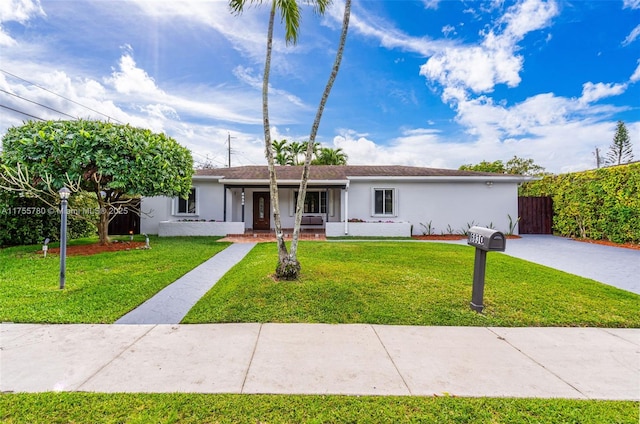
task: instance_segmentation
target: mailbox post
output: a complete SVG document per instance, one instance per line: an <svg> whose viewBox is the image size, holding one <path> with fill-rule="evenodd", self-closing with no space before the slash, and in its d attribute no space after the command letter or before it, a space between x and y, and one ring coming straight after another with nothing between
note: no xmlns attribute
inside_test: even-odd
<svg viewBox="0 0 640 424"><path fill-rule="evenodd" d="M483 301L484 286L485 282L486 258L487 252L492 251L505 251L506 245L506 239L503 233L487 228L474 226L469 229L467 244L476 247L475 254L472 299L470 305L471 309L477 312L482 312L484 308Z"/></svg>

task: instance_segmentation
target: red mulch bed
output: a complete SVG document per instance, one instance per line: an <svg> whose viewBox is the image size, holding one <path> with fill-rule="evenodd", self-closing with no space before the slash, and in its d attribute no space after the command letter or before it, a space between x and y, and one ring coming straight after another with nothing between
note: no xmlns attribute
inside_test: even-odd
<svg viewBox="0 0 640 424"><path fill-rule="evenodd" d="M617 243L609 241L603 240L598 240L584 239L574 238L574 240L582 242L611 246L615 247L619 247L631 249L640 250L640 244L628 243Z"/></svg>
<svg viewBox="0 0 640 424"><path fill-rule="evenodd" d="M463 235L453 234L448 234L444 235L416 235L412 236L413 239L422 240L458 240L467 239L467 236ZM513 239L520 238L520 236L514 235L508 235L506 239Z"/></svg>
<svg viewBox="0 0 640 424"><path fill-rule="evenodd" d="M584 239L574 238L574 240L581 242L604 245L631 249L640 250L640 244L630 243L617 243L609 241L603 240L598 240ZM412 236L412 238L419 240L460 240L468 238L464 235L450 234L445 235L426 235ZM521 237L517 235L508 235L506 239L516 239Z"/></svg>
<svg viewBox="0 0 640 424"><path fill-rule="evenodd" d="M97 243L93 244L79 245L67 246L67 256L72 256L91 255L99 253L139 249L144 247L146 243L138 241L113 241L106 245L101 245ZM49 254L59 254L60 248L51 248L47 250ZM42 251L37 252L42 254Z"/></svg>
<svg viewBox="0 0 640 424"><path fill-rule="evenodd" d="M91 255L104 252L111 252L144 248L146 242L136 241L114 241L104 246L97 243L93 244L67 246L67 256L86 255ZM640 250L640 244L628 243L621 244L602 240L578 239L573 239L577 241L625 248ZM461 240L467 238L465 235L445 234L447 235L430 235L412 236L412 238L419 240ZM50 248L48 251L49 254L59 254L59 248ZM520 238L520 236L514 235L509 235L508 239ZM42 254L42 250L37 253Z"/></svg>

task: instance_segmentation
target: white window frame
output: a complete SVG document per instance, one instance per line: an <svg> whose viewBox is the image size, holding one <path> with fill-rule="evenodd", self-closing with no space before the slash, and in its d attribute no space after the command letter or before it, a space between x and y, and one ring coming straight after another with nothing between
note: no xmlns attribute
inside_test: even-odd
<svg viewBox="0 0 640 424"><path fill-rule="evenodd" d="M371 187L371 217L398 217L398 212L397 208L398 206L398 191L396 188L388 187ZM385 211L381 214L376 212L376 191L392 191L392 210L390 214ZM383 194L383 210L384 208L384 192Z"/></svg>
<svg viewBox="0 0 640 424"><path fill-rule="evenodd" d="M179 203L181 198L177 197L173 198L172 205L172 216L189 216L191 217L199 215L199 203L200 191L198 187L193 187L190 189L194 192L195 200L195 210L193 213L185 212L179 212Z"/></svg>

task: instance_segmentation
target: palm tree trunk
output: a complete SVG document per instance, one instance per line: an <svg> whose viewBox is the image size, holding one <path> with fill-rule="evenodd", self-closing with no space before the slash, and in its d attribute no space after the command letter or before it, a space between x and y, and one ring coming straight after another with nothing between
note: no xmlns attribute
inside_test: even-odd
<svg viewBox="0 0 640 424"><path fill-rule="evenodd" d="M309 169L313 154L315 144L315 140L325 106L330 93L338 73L340 67L349 26L351 0L346 0L343 18L342 29L338 48L332 70L324 90L311 130L306 151L296 208L294 228L291 246L290 258L297 262L297 251L300 228L309 175Z"/></svg>
<svg viewBox="0 0 640 424"><path fill-rule="evenodd" d="M283 264L287 264L289 255L287 249L284 239L281 222L279 202L279 197L275 167L275 162L272 147L268 109L268 91L270 67L271 61L274 23L276 8L276 1L274 0L270 12L267 41L267 49L263 79L263 91L262 95L263 105L263 119L265 143L265 155L268 163L270 187L270 194L271 202L274 218L274 222L278 251L278 266L276 270L276 277L280 278L279 274Z"/></svg>

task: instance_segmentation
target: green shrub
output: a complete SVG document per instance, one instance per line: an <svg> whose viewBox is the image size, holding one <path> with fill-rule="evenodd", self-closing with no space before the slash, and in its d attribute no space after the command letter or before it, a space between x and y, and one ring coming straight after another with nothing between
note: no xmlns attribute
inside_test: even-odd
<svg viewBox="0 0 640 424"><path fill-rule="evenodd" d="M584 237L599 240L608 240L619 243L628 242L640 242L640 163L631 164L555 176L546 176L541 180L524 184L519 193L524 196L551 196L554 204L554 231L560 235L574 237Z"/></svg>
<svg viewBox="0 0 640 424"><path fill-rule="evenodd" d="M47 237L54 241L59 240L60 226L60 216L59 209L55 210L51 208L37 199L20 197L12 192L0 190L0 246L39 244ZM95 234L96 228L94 224L71 214L70 213L67 226L69 239L78 238ZM72 199L70 201L70 208L84 208L89 199L78 198Z"/></svg>

